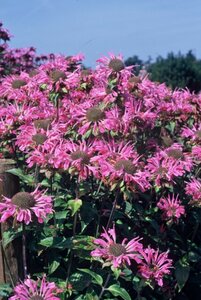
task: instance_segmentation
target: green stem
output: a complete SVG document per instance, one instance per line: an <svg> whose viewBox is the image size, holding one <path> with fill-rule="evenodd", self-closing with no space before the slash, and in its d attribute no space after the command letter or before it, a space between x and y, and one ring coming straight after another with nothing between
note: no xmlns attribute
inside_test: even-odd
<svg viewBox="0 0 201 300"><path fill-rule="evenodd" d="M39 181L39 175L40 167L36 164L35 168L35 172L34 176L35 180L35 186L37 186Z"/></svg>
<svg viewBox="0 0 201 300"><path fill-rule="evenodd" d="M67 287L68 283L71 271L72 264L73 258L73 253L71 249L69 253L70 253L70 254L68 267L66 281L66 285ZM76 234L76 232L77 218L78 214L76 212L74 216L73 227L73 240L74 238Z"/></svg>
<svg viewBox="0 0 201 300"><path fill-rule="evenodd" d="M56 115L56 120L58 123L59 119L59 112L60 108L59 110L60 103L59 96L57 96L56 99L56 110L57 108Z"/></svg>
<svg viewBox="0 0 201 300"><path fill-rule="evenodd" d="M106 280L104 284L98 297L98 300L100 300L103 295L103 294L105 291L111 276L110 272L107 276Z"/></svg>
<svg viewBox="0 0 201 300"><path fill-rule="evenodd" d="M117 202L119 194L119 191L117 191L115 197L112 208L108 221L106 227L106 231L107 231L111 224L112 219L113 217Z"/></svg>
<svg viewBox="0 0 201 300"><path fill-rule="evenodd" d="M22 256L23 262L24 274L24 278L28 277L27 276L27 263L26 248L26 230L25 225L26 224L22 223Z"/></svg>
<svg viewBox="0 0 201 300"><path fill-rule="evenodd" d="M193 231L192 238L192 242L193 242L195 238L199 227L199 223L197 222Z"/></svg>

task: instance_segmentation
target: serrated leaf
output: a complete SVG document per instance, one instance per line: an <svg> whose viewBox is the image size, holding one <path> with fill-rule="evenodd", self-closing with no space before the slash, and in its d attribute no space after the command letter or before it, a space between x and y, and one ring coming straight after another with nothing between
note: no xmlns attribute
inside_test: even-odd
<svg viewBox="0 0 201 300"><path fill-rule="evenodd" d="M184 264L180 261L178 262L177 262L175 270L175 275L179 289L179 293L185 285L189 277L190 270L190 266L186 264Z"/></svg>
<svg viewBox="0 0 201 300"><path fill-rule="evenodd" d="M80 271L88 274L95 280L95 284L96 283L101 286L102 286L103 282L103 278L101 276L94 272L88 269L77 269Z"/></svg>
<svg viewBox="0 0 201 300"><path fill-rule="evenodd" d="M78 210L79 210L82 205L82 200L80 199L75 199L73 200L69 200L68 202L68 206L71 210L71 213L73 217Z"/></svg>
<svg viewBox="0 0 201 300"><path fill-rule="evenodd" d="M120 287L119 285L115 284L113 285L112 285L108 288L106 289L109 290L116 298L116 296L120 296L122 299L127 300L131 300L131 297L130 296L125 289Z"/></svg>

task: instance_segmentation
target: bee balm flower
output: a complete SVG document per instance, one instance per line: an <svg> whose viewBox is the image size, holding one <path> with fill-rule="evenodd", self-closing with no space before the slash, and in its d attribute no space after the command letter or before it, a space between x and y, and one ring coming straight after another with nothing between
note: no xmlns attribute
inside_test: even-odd
<svg viewBox="0 0 201 300"><path fill-rule="evenodd" d="M43 223L44 217L45 219L48 214L53 212L52 207L52 200L51 196L45 196L43 191L39 191L37 187L34 192L30 193L26 192L20 192L16 194L11 198L6 198L8 197L3 196L2 202L0 204L0 222L5 222L8 218L13 217L16 221L20 222L24 222L25 224L29 224L33 219L33 215L37 218L39 223Z"/></svg>
<svg viewBox="0 0 201 300"><path fill-rule="evenodd" d="M117 243L116 238L116 234L114 226L113 229L109 229L108 232L104 229L104 233L100 234L102 238L99 238L94 240L94 244L98 246L98 247L90 253L94 257L98 257L102 258L113 265L113 267L117 268L122 266L122 265L126 264L130 265L131 264L131 260L135 260L138 264L141 260L139 252L142 250L142 244L139 242L140 240L139 236L133 239L127 243L127 239L125 237L121 243Z"/></svg>
<svg viewBox="0 0 201 300"><path fill-rule="evenodd" d="M35 281L29 278L24 281L25 282L18 285L14 288L14 296L10 297L9 300L29 300L27 299L34 300L57 300L61 299L55 296L61 292L56 286L55 283L51 282L47 282L45 276L41 279L43 280L37 279L39 280Z"/></svg>
<svg viewBox="0 0 201 300"><path fill-rule="evenodd" d="M157 205L163 212L163 213L162 217L167 220L172 219L178 219L183 215L185 214L185 210L183 205L181 205L181 201L178 198L178 194L176 197L173 195L172 194L172 198L169 194L167 198L160 198L160 199Z"/></svg>
<svg viewBox="0 0 201 300"><path fill-rule="evenodd" d="M172 260L168 258L168 252L158 253L160 252L149 247L148 248L142 251L141 253L143 257L143 259L139 267L139 271L143 278L154 280L158 283L159 286L163 286L163 279L164 275L169 274L171 270L169 270L172 266Z"/></svg>

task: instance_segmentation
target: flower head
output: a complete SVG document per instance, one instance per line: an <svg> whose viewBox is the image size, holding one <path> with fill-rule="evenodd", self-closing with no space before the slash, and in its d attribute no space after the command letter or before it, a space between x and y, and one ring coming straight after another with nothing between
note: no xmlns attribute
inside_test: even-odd
<svg viewBox="0 0 201 300"><path fill-rule="evenodd" d="M148 161L147 168L150 173L150 179L154 180L156 185L161 187L164 182L169 182L173 183L176 177L182 176L185 172L185 171L179 161L164 157L161 152L157 152L155 155L147 160Z"/></svg>
<svg viewBox="0 0 201 300"><path fill-rule="evenodd" d="M141 162L139 161L140 157L136 151L134 150L132 145L128 143L126 144L122 142L120 143L115 143L113 140L109 143L99 143L98 147L99 153L94 159L99 165L101 173L103 180L107 182L111 185L118 182L124 181L125 185L130 189L134 190L139 189L142 191L144 191L150 187L147 177L148 178L149 173L143 170Z"/></svg>
<svg viewBox="0 0 201 300"><path fill-rule="evenodd" d="M181 201L178 198L178 194L176 197L173 195L172 194L172 198L169 194L167 198L160 198L159 203L158 201L157 205L163 212L163 216L162 214L163 219L167 220L171 219L172 220L178 220L181 216L185 214L185 209L183 205L181 205Z"/></svg>
<svg viewBox="0 0 201 300"><path fill-rule="evenodd" d="M43 276L43 278L36 281L32 280L33 279L28 278L22 283L18 285L14 288L14 296L10 297L9 300L58 300L61 298L55 297L62 291L56 287L55 283L47 281L45 276Z"/></svg>
<svg viewBox="0 0 201 300"><path fill-rule="evenodd" d="M158 283L159 286L163 286L163 279L164 275L169 274L171 270L169 270L172 266L172 260L168 258L168 251L166 252L158 253L160 252L149 247L147 248L141 252L143 259L140 265L139 266L139 271L143 278L154 280Z"/></svg>
<svg viewBox="0 0 201 300"><path fill-rule="evenodd" d="M30 193L26 192L19 192L12 197L13 198L8 198L4 196L0 205L0 222L5 222L8 218L13 217L16 221L21 222L28 224L33 221L33 217L35 216L39 223L43 223L44 219L48 214L53 212L52 205L52 200L51 196L46 196L43 191L39 191L37 187L34 192Z"/></svg>
<svg viewBox="0 0 201 300"><path fill-rule="evenodd" d="M189 203L189 204L194 205L200 207L201 207L201 181L195 178L194 178L189 182L187 184L185 190L186 194L191 196L192 198Z"/></svg>
<svg viewBox="0 0 201 300"><path fill-rule="evenodd" d="M103 227L104 231L105 232L101 234L101 238L96 239L94 240L94 244L98 246L98 247L90 253L94 257L98 257L102 258L108 262L115 268L121 267L121 266L126 264L130 265L131 264L131 260L135 260L138 264L141 260L139 252L142 250L142 244L138 241L142 240L138 237L134 238L130 241L127 244L127 240L126 238L120 243L119 244L116 240L116 235L115 228L113 225L113 228L108 230L108 233Z"/></svg>

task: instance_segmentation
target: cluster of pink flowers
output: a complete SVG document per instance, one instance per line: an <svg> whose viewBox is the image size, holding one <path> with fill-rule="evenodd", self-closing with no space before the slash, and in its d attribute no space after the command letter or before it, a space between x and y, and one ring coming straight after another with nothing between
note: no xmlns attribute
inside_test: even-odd
<svg viewBox="0 0 201 300"><path fill-rule="evenodd" d="M190 94L188 90L180 91L172 91L163 84L153 83L146 77L133 75L131 67L125 67L121 56L112 55L98 59L95 70L83 69L82 65L83 55L69 56L71 57L58 56L37 68L32 72L23 72L3 78L0 88L0 98L5 99L1 102L0 121L1 142L12 157L14 151L22 151L26 156L26 161L30 169L37 166L41 169L64 171L69 173L71 177L76 176L79 181L88 180L89 177L93 177L113 189L129 190L133 192L145 192L154 187L161 189L176 185L179 180L194 170L201 157L201 150L199 135L200 128L198 116L194 125L182 127L182 122L188 120L192 114L199 115L201 96ZM159 124L160 122L160 132L158 133ZM150 127L153 133L149 132Z"/></svg>
<svg viewBox="0 0 201 300"><path fill-rule="evenodd" d="M108 233L104 228L104 233L101 234L101 237L94 240L94 243L96 247L91 253L92 257L97 258L103 260L104 265L111 265L115 268L121 268L124 266L130 266L133 261L137 264L140 275L147 280L153 280L157 282L159 286L163 286L163 279L164 275L169 274L172 267L172 260L168 258L168 252L158 253L160 252L149 247L144 249L142 243L139 241L143 240L137 236L128 242L126 238L120 243L117 242L115 227L113 225L113 228L108 230Z"/></svg>
<svg viewBox="0 0 201 300"><path fill-rule="evenodd" d="M175 197L176 187L181 186L181 194L189 198L188 205L195 206L201 206L201 183L196 177L195 171L201 160L201 129L200 125L201 107L201 95L192 94L187 90L178 90L174 91L162 84L151 82L147 76L133 76L133 67L126 67L121 56L110 55L99 59L94 70L84 69L82 64L83 56L79 54L71 57L57 56L30 72L26 68L21 72L2 78L0 86L0 129L1 139L0 144L2 151L1 156L11 157L22 152L30 172L34 172L35 166L43 174L56 172L68 174L69 178L76 178L78 182L91 180L97 184L101 182L112 191L116 190L125 195L140 194L151 191L154 199L154 192L159 192L159 201L154 203L162 212L162 220L178 223L179 219L185 216L186 208L180 193ZM102 259L106 264L110 264L116 268L136 262L139 272L146 280L154 280L161 286L163 282L163 276L169 273L172 263L166 252L161 253L157 250L150 248L144 248L139 237L134 238L128 242L124 239L121 243L117 242L115 228L103 232L101 238L93 240L96 248L91 255ZM50 196L45 196L43 192L37 189L32 193L21 192L15 195L11 199L4 197L0 207L1 223L12 217L17 221L28 224L36 219L42 223L47 215L53 213L52 200ZM184 178L190 178L183 189Z"/></svg>
<svg viewBox="0 0 201 300"><path fill-rule="evenodd" d="M163 85L154 84L146 77L144 78L133 76L131 67L125 67L121 57L112 55L108 58L99 59L96 70L83 70L80 63L83 57L80 55L70 57L58 56L52 61L39 67L35 72L28 73L24 72L4 78L0 88L0 97L6 100L1 105L1 113L0 130L3 141L11 135L15 148L27 154L27 162L30 168L37 164L43 168L55 169L63 169L73 175L77 174L80 180L85 180L91 175L111 186L115 184L118 185L123 181L126 188L136 191L145 191L150 189L151 185L162 186L167 183L174 184L177 179L192 170L194 161L191 152L181 144L172 142L169 146L165 145L165 140L171 140L166 131L162 132L158 140L147 136L145 145L142 139L143 135L150 126L154 130L159 119L166 123L166 118L170 120L179 113L166 108L169 117L164 118L164 105L172 101L176 103L184 102L191 107L190 112L195 110L196 102L191 101L195 96L186 92L173 92ZM161 143L161 147L157 146Z"/></svg>

